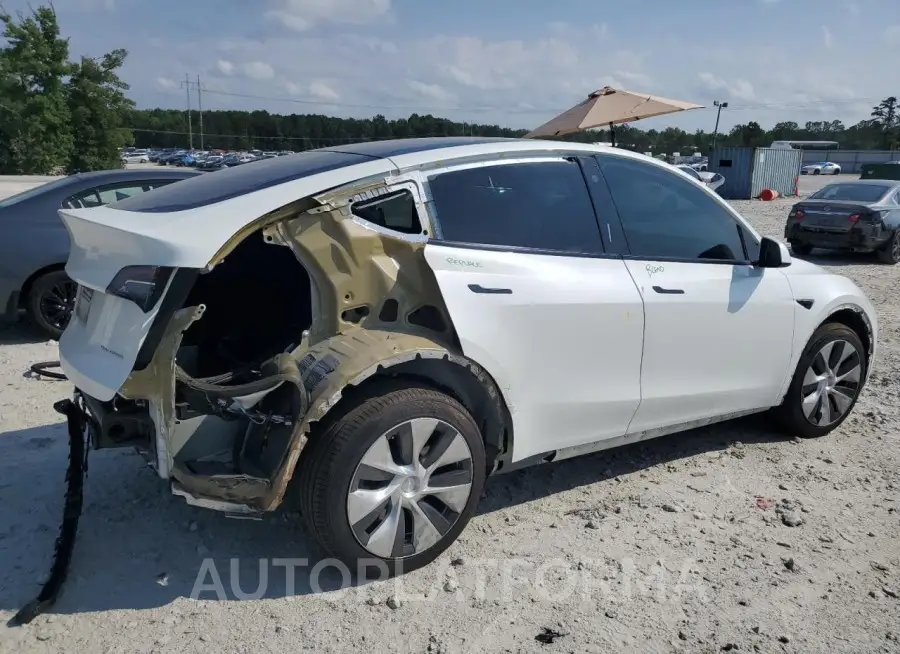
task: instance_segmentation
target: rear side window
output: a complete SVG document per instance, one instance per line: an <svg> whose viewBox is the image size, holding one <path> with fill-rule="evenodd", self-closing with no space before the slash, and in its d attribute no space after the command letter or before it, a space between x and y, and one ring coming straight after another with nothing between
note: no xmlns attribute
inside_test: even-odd
<svg viewBox="0 0 900 654"><path fill-rule="evenodd" d="M826 186L810 195L808 199L825 200L845 201L868 202L877 202L889 192L890 187L886 185L866 184L839 183Z"/></svg>
<svg viewBox="0 0 900 654"><path fill-rule="evenodd" d="M156 213L183 211L220 202L298 179L374 160L370 157L345 153L313 150L294 155L252 162L238 166L196 176L168 187L163 191L134 197L117 204L116 209L128 211Z"/></svg>
<svg viewBox="0 0 900 654"><path fill-rule="evenodd" d="M132 182L112 184L91 188L73 195L63 201L62 207L72 209L97 207L121 201L168 184L175 180L148 180Z"/></svg>
<svg viewBox="0 0 900 654"><path fill-rule="evenodd" d="M448 172L430 177L429 184L442 240L453 242L579 253L601 253L603 249L590 195L579 166L575 161L562 160L490 165Z"/></svg>
<svg viewBox="0 0 900 654"><path fill-rule="evenodd" d="M353 214L379 226L399 232L410 234L420 234L422 229L415 206L415 201L409 190L402 190L378 198L354 203L350 208Z"/></svg>

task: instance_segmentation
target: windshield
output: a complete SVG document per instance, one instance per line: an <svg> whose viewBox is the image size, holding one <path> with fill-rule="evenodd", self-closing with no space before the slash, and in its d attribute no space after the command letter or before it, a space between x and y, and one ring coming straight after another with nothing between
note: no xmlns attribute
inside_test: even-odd
<svg viewBox="0 0 900 654"><path fill-rule="evenodd" d="M47 183L37 183L37 185L24 191L1 200L0 201L0 208L10 206L39 195L46 191L50 191L55 188L64 186L70 183L71 178L67 177L63 177Z"/></svg>
<svg viewBox="0 0 900 654"><path fill-rule="evenodd" d="M873 184L850 184L844 183L829 185L810 195L808 199L864 202L868 203L877 202L886 195L891 188L890 186Z"/></svg>

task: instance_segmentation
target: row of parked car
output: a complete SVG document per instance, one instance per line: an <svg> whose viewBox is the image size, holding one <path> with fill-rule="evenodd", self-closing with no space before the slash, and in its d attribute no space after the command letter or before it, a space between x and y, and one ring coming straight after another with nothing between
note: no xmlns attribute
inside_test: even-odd
<svg viewBox="0 0 900 654"><path fill-rule="evenodd" d="M122 164L149 163L156 163L160 165L196 168L200 170L214 170L231 167L255 161L293 154L293 151L268 151L254 150L246 152L226 151L221 150L199 151L184 149L141 149L129 148L122 152L121 158Z"/></svg>

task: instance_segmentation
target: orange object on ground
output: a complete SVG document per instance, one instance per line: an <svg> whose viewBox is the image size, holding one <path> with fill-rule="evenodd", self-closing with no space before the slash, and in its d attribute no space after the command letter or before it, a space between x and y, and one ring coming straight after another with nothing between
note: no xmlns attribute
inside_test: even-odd
<svg viewBox="0 0 900 654"><path fill-rule="evenodd" d="M759 198L762 200L767 201L774 200L780 196L779 192L771 189L765 189L761 191Z"/></svg>

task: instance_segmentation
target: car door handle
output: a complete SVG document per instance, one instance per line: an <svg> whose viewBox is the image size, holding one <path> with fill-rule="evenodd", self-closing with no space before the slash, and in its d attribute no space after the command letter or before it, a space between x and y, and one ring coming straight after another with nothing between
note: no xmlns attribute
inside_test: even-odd
<svg viewBox="0 0 900 654"><path fill-rule="evenodd" d="M684 289L669 289L656 285L652 287L656 293L665 294L684 294Z"/></svg>
<svg viewBox="0 0 900 654"><path fill-rule="evenodd" d="M511 294L513 293L512 289L506 288L490 288L484 287L479 284L469 284L468 287L471 291L481 294Z"/></svg>

